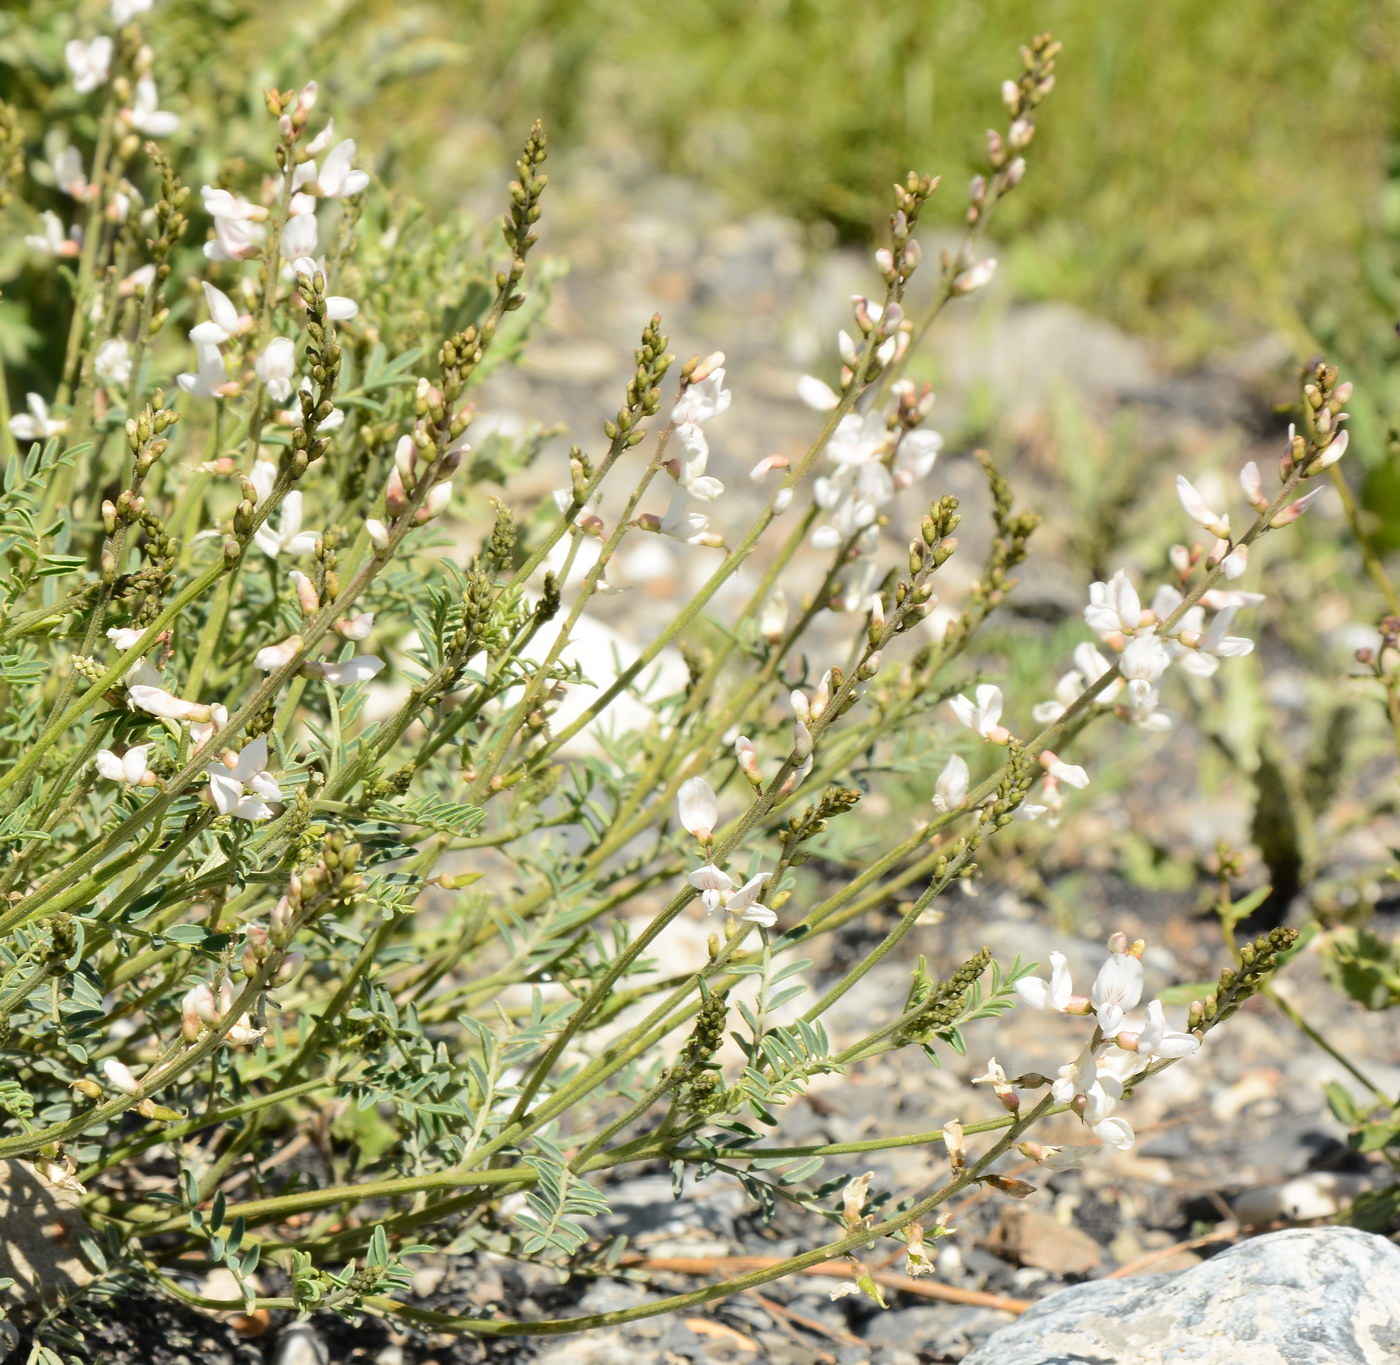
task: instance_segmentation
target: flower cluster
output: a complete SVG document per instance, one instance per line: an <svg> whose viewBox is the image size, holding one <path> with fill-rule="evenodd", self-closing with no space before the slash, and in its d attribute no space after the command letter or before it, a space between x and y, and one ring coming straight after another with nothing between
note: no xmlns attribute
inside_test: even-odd
<svg viewBox="0 0 1400 1365"><path fill-rule="evenodd" d="M706 852L706 861L687 876L688 883L701 893L700 897L707 914L722 909L727 915L767 928L776 924L776 914L757 900L767 878L760 872L741 885L736 885L732 877L716 865L709 856L713 841L713 833L719 817L718 800L713 790L703 778L695 777L682 784L678 796L678 815L681 826L694 836Z"/></svg>
<svg viewBox="0 0 1400 1365"><path fill-rule="evenodd" d="M1136 1139L1131 1125L1116 1110L1124 1095L1125 1083L1148 1062L1185 1057L1197 1051L1201 1042L1195 1034L1168 1030L1161 1001L1150 1001L1141 1022L1129 1017L1143 995L1143 941L1130 942L1120 932L1109 939L1109 955L1098 972L1087 996L1075 994L1064 954L1051 952L1051 978L1023 977L1014 986L1023 1001L1036 1009L1095 1018L1095 1032L1073 1060L1060 1068L1049 1088L1056 1102L1071 1107L1100 1142L1123 1150L1131 1147ZM973 1082L991 1084L1004 1106L1014 1112L1020 1104L1016 1081L1010 1081L994 1057L985 1074ZM1030 1084L1031 1078L1021 1077L1019 1084Z"/></svg>

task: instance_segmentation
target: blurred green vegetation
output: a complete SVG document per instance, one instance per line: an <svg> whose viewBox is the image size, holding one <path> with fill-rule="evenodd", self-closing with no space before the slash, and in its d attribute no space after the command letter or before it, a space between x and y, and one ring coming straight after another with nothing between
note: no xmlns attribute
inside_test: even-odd
<svg viewBox="0 0 1400 1365"><path fill-rule="evenodd" d="M945 175L944 222L953 227L982 146L969 131L1001 121L998 83L1016 70L1016 46L1046 27L1065 42L1058 87L1031 155L1031 172L999 223L1019 293L1068 299L1169 344L1178 358L1190 361L1241 336L1330 313L1336 290L1358 284L1363 243L1382 211L1388 151L1396 131L1400 35L1393 0L1336 0L1328 6L1280 5L1271 0L1176 0L1176 4L951 0L857 8L831 0L717 0L658 11L591 0L466 0L422 8L366 0L289 21L309 38L303 70L336 86L344 72L397 66L406 77L355 114L356 130L369 146L388 144L427 171L423 192L447 200L473 172L469 157L498 138L511 149L536 115L547 119L560 153L624 144L667 169L721 189L741 208L766 208L831 224L861 242L883 215L888 184L911 167ZM283 8L258 0L255 7L285 27Z"/></svg>
<svg viewBox="0 0 1400 1365"><path fill-rule="evenodd" d="M360 139L366 159L434 209L457 205L479 184L495 185L534 118L544 118L554 139L556 179L622 157L716 187L741 211L770 207L864 243L883 217L890 182L912 168L945 176L936 222L958 226L967 182L983 154L977 128L1004 122L997 88L1017 67L1016 47L1048 27L1065 43L1056 90L1030 154L1030 173L997 222L1004 266L1020 297L1066 299L1165 344L1175 360L1192 362L1270 329L1284 329L1300 351L1320 341L1389 351L1400 278L1388 241L1400 227L1400 186L1392 178L1400 113L1400 28L1395 0L1336 0L1328 6L1280 5L1273 0L1179 0L1167 6L1140 1L900 0L860 10L834 0L716 0L655 10L591 0L333 0L298 8L263 0L161 0L153 31L158 50L178 46L212 120L257 113L262 87L321 80L344 131ZM24 47L25 15L52 15L47 0L7 4L16 49L0 73L13 89L65 80L54 70ZM105 3L74 6L74 34L106 26Z"/></svg>

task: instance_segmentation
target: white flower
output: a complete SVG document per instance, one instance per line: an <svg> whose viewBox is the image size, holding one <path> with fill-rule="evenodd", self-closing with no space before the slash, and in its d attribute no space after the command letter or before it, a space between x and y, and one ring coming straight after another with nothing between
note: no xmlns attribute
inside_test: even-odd
<svg viewBox="0 0 1400 1365"><path fill-rule="evenodd" d="M389 530L383 522L375 518L367 518L364 523L366 532L374 549L381 551L387 548L389 543Z"/></svg>
<svg viewBox="0 0 1400 1365"><path fill-rule="evenodd" d="M383 660L373 655L357 656L342 662L310 661L304 665L305 671L321 678L332 685L346 686L370 680L383 670L385 664Z"/></svg>
<svg viewBox="0 0 1400 1365"><path fill-rule="evenodd" d="M236 754L230 751L219 757L209 768L209 792L211 800L220 813L252 821L266 820L273 814L267 801L281 801L282 794L275 780L265 772L268 758L268 748L266 736L258 736Z"/></svg>
<svg viewBox="0 0 1400 1365"><path fill-rule="evenodd" d="M907 488L924 477L932 470L943 444L943 436L933 429L922 428L905 432L897 444L891 470L896 488Z"/></svg>
<svg viewBox="0 0 1400 1365"><path fill-rule="evenodd" d="M211 738L228 724L228 714L226 709L221 703L214 703L208 708L209 716L205 721L193 721L188 728L195 752L206 746Z"/></svg>
<svg viewBox="0 0 1400 1365"><path fill-rule="evenodd" d="M709 450L702 429L696 424L682 424L675 429L675 435L685 447L686 455L676 463L676 482L691 496L704 501L712 501L724 493L724 486L720 480L706 474Z"/></svg>
<svg viewBox="0 0 1400 1365"><path fill-rule="evenodd" d="M1124 1119L1112 1115L1122 1097L1123 1082L1112 1074L1100 1072L1090 1051L1086 1048L1076 1062L1061 1068L1058 1079L1052 1084L1052 1096L1060 1103L1073 1105L1093 1134L1106 1144L1124 1150L1132 1147L1135 1137L1132 1128Z"/></svg>
<svg viewBox="0 0 1400 1365"><path fill-rule="evenodd" d="M281 513L279 527L273 530L270 517L255 532L254 541L267 557L277 558L282 551L297 555L313 552L320 543L320 532L302 530L302 493L294 489L285 495L280 505ZM271 495L277 476L277 468L270 461L255 461L249 477L258 493L260 505Z"/></svg>
<svg viewBox="0 0 1400 1365"><path fill-rule="evenodd" d="M1171 662L1171 657L1163 641L1157 635L1143 635L1130 640L1124 649L1120 659L1120 671L1128 683L1129 694L1135 700L1142 701L1151 690L1150 684L1159 679Z"/></svg>
<svg viewBox="0 0 1400 1365"><path fill-rule="evenodd" d="M190 339L198 344L203 343L219 345L249 330L254 322L250 315L240 315L237 308L225 293L206 281L201 284L210 314L210 320L196 325L188 334Z"/></svg>
<svg viewBox="0 0 1400 1365"><path fill-rule="evenodd" d="M1047 750L1039 754L1039 761L1051 779L1081 789L1086 788L1089 784L1089 777L1083 767L1066 763L1059 759L1057 755Z"/></svg>
<svg viewBox="0 0 1400 1365"><path fill-rule="evenodd" d="M1006 743L1010 737L1010 732L999 724L1003 703L1002 691L992 683L977 686L975 702L961 694L949 701L950 706L959 720L989 741L996 743Z"/></svg>
<svg viewBox="0 0 1400 1365"><path fill-rule="evenodd" d="M94 371L100 383L110 388L125 388L131 377L130 347L123 338L110 338L99 346L94 357Z"/></svg>
<svg viewBox="0 0 1400 1365"><path fill-rule="evenodd" d="M114 23L119 27L128 23L138 14L148 12L151 8L153 0L111 0L111 16Z"/></svg>
<svg viewBox="0 0 1400 1365"><path fill-rule="evenodd" d="M880 412L875 411L862 415L850 412L840 420L825 450L827 459L836 466L861 466L880 461L889 451L892 439L892 434L884 417Z"/></svg>
<svg viewBox="0 0 1400 1365"><path fill-rule="evenodd" d="M1143 981L1143 968L1139 958L1128 952L1112 952L1101 968L1090 991L1090 1002L1094 1007L1099 1026L1106 1035L1114 1035L1121 1029L1126 1012L1136 1006L1141 996Z"/></svg>
<svg viewBox="0 0 1400 1365"><path fill-rule="evenodd" d="M970 775L967 763L961 756L955 754L950 757L938 779L932 803L936 810L946 812L962 807L967 801Z"/></svg>
<svg viewBox="0 0 1400 1365"><path fill-rule="evenodd" d="M1119 1045L1148 1058L1175 1058L1191 1055L1200 1048L1200 1040L1191 1033L1170 1031L1166 1027L1165 1013L1161 1002L1154 1000L1146 1008L1147 1019L1145 1025L1135 1034L1130 1032L1120 1033L1117 1038Z"/></svg>
<svg viewBox="0 0 1400 1365"><path fill-rule="evenodd" d="M130 627L111 627L106 632L107 638L111 639L119 650L124 652L136 645L145 632L141 629Z"/></svg>
<svg viewBox="0 0 1400 1365"><path fill-rule="evenodd" d="M204 254L210 261L232 261L248 259L257 252L265 234L263 228L255 223L216 216L212 219L216 238L204 244Z"/></svg>
<svg viewBox="0 0 1400 1365"><path fill-rule="evenodd" d="M164 688L148 683L134 683L127 688L127 700L132 707L160 717L179 720L206 722L210 719L210 708L205 705L177 697Z"/></svg>
<svg viewBox="0 0 1400 1365"><path fill-rule="evenodd" d="M1228 539L1230 532L1229 515L1216 512L1208 507L1195 487L1182 475L1178 475L1176 481L1177 493L1182 505L1188 516L1214 535L1223 539Z"/></svg>
<svg viewBox="0 0 1400 1365"><path fill-rule="evenodd" d="M113 40L109 36L101 35L86 43L76 39L66 42L64 52L65 60L73 76L75 89L80 93L87 93L106 83L109 75L114 48Z"/></svg>
<svg viewBox="0 0 1400 1365"><path fill-rule="evenodd" d="M1072 983L1066 957L1062 953L1051 951L1050 956L1052 971L1049 983L1037 977L1020 978L1015 984L1015 991L1030 1005L1039 1009L1046 1009L1062 1013L1069 1012L1078 1002L1073 994ZM1074 1012L1081 1012L1077 1007Z"/></svg>
<svg viewBox="0 0 1400 1365"><path fill-rule="evenodd" d="M69 429L68 419L50 418L46 404L40 395L30 392L26 397L28 413L11 416L9 423L10 430L15 439L24 441L45 440L65 432Z"/></svg>
<svg viewBox="0 0 1400 1365"><path fill-rule="evenodd" d="M55 184L59 190L70 197L81 201L87 198L92 187L87 182L82 157L77 148L70 144L63 147L53 159L52 163Z"/></svg>
<svg viewBox="0 0 1400 1365"><path fill-rule="evenodd" d="M715 538L709 531L709 519L705 514L689 509L687 491L678 485L673 492L670 503L665 514L655 521L655 529L664 535L692 544L711 544Z"/></svg>
<svg viewBox="0 0 1400 1365"><path fill-rule="evenodd" d="M359 193L367 187L370 179L367 172L351 169L357 143L348 139L339 143L325 158L318 173L314 162L305 163L311 170L304 184L305 192L325 197L348 197Z"/></svg>
<svg viewBox="0 0 1400 1365"><path fill-rule="evenodd" d="M1090 601L1084 612L1085 620L1089 627L1101 635L1117 634L1132 635L1142 624L1142 613L1139 596L1124 571L1118 570L1107 583L1097 582L1090 585Z"/></svg>
<svg viewBox="0 0 1400 1365"><path fill-rule="evenodd" d="M731 400L731 393L723 387L725 372L721 365L710 370L702 380L688 385L673 407L670 420L677 425L688 424L700 425L727 410Z"/></svg>
<svg viewBox="0 0 1400 1365"><path fill-rule="evenodd" d="M282 257L290 261L300 257L313 257L318 246L318 226L314 211L290 215L284 227L281 242Z"/></svg>
<svg viewBox="0 0 1400 1365"><path fill-rule="evenodd" d="M290 338L274 337L256 360L254 366L255 372L274 402L282 402L289 398L292 392L296 365L295 344Z"/></svg>
<svg viewBox="0 0 1400 1365"><path fill-rule="evenodd" d="M148 743L128 748L124 754L119 756L107 749L99 750L95 756L95 765L100 775L108 780L130 785L146 785L143 780L147 772L147 756L152 745Z"/></svg>
<svg viewBox="0 0 1400 1365"><path fill-rule="evenodd" d="M829 411L839 404L840 398L831 387L817 377L803 374L797 381L796 388L799 399L808 406L818 411Z"/></svg>
<svg viewBox="0 0 1400 1365"><path fill-rule="evenodd" d="M765 879L765 874L759 873L737 889L727 874L709 862L691 873L687 879L692 886L701 891L701 899L707 914L720 908L746 922L770 928L777 922L775 912L757 902L757 897Z"/></svg>
<svg viewBox="0 0 1400 1365"><path fill-rule="evenodd" d="M689 779L681 785L678 794L678 819L682 827L703 843L711 842L714 827L718 822L719 810L716 795L706 780L698 776Z"/></svg>
<svg viewBox="0 0 1400 1365"><path fill-rule="evenodd" d="M266 209L226 189L205 184L200 190L205 211L212 218L233 221L261 220L267 216Z"/></svg>
<svg viewBox="0 0 1400 1365"><path fill-rule="evenodd" d="M148 77L143 77L136 82L132 109L122 111L122 116L131 127L153 138L166 136L176 131L179 125L179 115L158 109L158 93L154 81Z"/></svg>
<svg viewBox="0 0 1400 1365"><path fill-rule="evenodd" d="M69 258L80 253L79 231L75 226L71 235L65 231L62 221L52 210L46 210L41 214L42 234L27 234L24 239L26 245L36 251Z"/></svg>
<svg viewBox="0 0 1400 1365"><path fill-rule="evenodd" d="M196 371L177 374L177 383L182 390L194 397L218 399L228 394L230 385L222 354L218 344L211 342L196 342Z"/></svg>

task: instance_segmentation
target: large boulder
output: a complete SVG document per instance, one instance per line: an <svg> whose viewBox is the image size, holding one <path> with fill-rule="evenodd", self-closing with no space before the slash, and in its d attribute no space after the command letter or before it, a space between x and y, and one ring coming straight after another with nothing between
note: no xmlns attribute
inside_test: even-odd
<svg viewBox="0 0 1400 1365"><path fill-rule="evenodd" d="M1285 1230L1251 1239L1180 1273L1088 1282L1049 1296L964 1359L964 1365L1065 1365L1089 1361L1133 1365L1385 1365L1400 1363L1400 1249L1378 1236L1346 1227Z"/></svg>

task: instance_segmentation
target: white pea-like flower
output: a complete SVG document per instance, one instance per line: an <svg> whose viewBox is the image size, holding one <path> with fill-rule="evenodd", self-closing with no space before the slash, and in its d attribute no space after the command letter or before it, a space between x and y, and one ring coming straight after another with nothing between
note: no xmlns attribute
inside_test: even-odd
<svg viewBox="0 0 1400 1365"><path fill-rule="evenodd" d="M976 688L975 701L961 694L949 700L950 707L961 722L990 742L1004 744L1010 739L1010 732L999 723L1004 700L1000 688L992 684L981 684Z"/></svg>
<svg viewBox="0 0 1400 1365"><path fill-rule="evenodd" d="M1141 996L1143 984L1143 969L1141 961L1135 954L1128 952L1112 952L1100 970L1090 991L1090 997L1100 1027L1106 1035L1114 1036L1122 1027L1126 1012L1136 1006Z"/></svg>
<svg viewBox="0 0 1400 1365"><path fill-rule="evenodd" d="M1176 486L1179 499L1188 516L1214 535L1223 539L1228 539L1230 534L1229 515L1214 511L1205 502L1195 487L1182 474L1176 477Z"/></svg>
<svg viewBox="0 0 1400 1365"><path fill-rule="evenodd" d="M281 801L282 794L276 781L266 772L268 749L266 737L260 736L249 742L239 754L230 751L217 758L208 769L210 798L219 813L252 821L260 821L270 818L272 811L268 801Z"/></svg>
<svg viewBox="0 0 1400 1365"><path fill-rule="evenodd" d="M11 417L9 423L11 434L18 440L26 441L45 440L69 431L69 420L50 417L46 403L39 394L30 392L26 396L27 413L18 414Z"/></svg>
<svg viewBox="0 0 1400 1365"><path fill-rule="evenodd" d="M932 803L936 810L947 812L960 808L967 803L970 776L967 762L959 755L954 754L949 758L937 780Z"/></svg>
<svg viewBox="0 0 1400 1365"><path fill-rule="evenodd" d="M79 93L88 93L106 83L109 76L114 47L112 37L100 35L87 42L75 39L67 42L64 49L65 61L73 77L74 87Z"/></svg>
<svg viewBox="0 0 1400 1365"><path fill-rule="evenodd" d="M296 370L295 343L290 338L274 337L254 362L255 373L275 402L283 402L291 396Z"/></svg>
<svg viewBox="0 0 1400 1365"><path fill-rule="evenodd" d="M340 661L308 661L304 666L304 671L335 686L348 686L368 681L378 675L386 666L383 660L373 655L363 655Z"/></svg>
<svg viewBox="0 0 1400 1365"><path fill-rule="evenodd" d="M93 759L100 775L108 780L132 786L152 784L154 775L148 773L148 755L152 745L148 743L129 747L121 756L108 749L99 750Z"/></svg>

